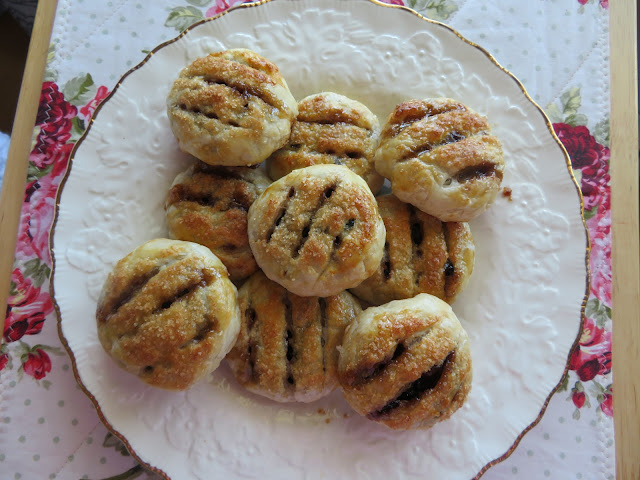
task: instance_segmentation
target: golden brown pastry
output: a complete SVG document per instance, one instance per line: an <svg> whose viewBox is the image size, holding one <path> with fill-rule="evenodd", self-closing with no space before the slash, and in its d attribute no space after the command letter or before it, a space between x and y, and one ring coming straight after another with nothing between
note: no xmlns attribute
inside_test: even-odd
<svg viewBox="0 0 640 480"><path fill-rule="evenodd" d="M411 298L420 293L429 293L449 303L453 302L456 296L466 285L473 271L475 252L475 247L469 225L463 222L442 222L436 218L421 211L390 194L377 197L380 214L385 224L386 239L383 257L377 271L359 285L351 290L356 296L372 305L380 305L393 300Z"/></svg>
<svg viewBox="0 0 640 480"><path fill-rule="evenodd" d="M248 166L262 162L272 153L285 144L289 136L292 122L297 114L297 105L277 67L271 62L250 50L236 49L215 53L199 58L182 70L174 83L167 100L167 110L171 128L182 150L211 165Z"/></svg>
<svg viewBox="0 0 640 480"><path fill-rule="evenodd" d="M298 103L298 116L292 127L291 135L287 144L268 158L266 164L269 176L275 181L296 169L318 164L329 164L344 165L357 174L364 178L375 195L380 189L384 180L375 170L373 158L377 142L379 124L376 116L363 104L337 93L325 92L308 96Z"/></svg>
<svg viewBox="0 0 640 480"><path fill-rule="evenodd" d="M449 305L436 297L426 294L420 294L411 299L399 300L363 311L346 330L339 359L338 376L346 400L359 413L371 420L379 422L393 429L429 428L439 421L449 418L464 402L471 388L472 370L468 337Z"/></svg>
<svg viewBox="0 0 640 480"><path fill-rule="evenodd" d="M361 310L357 300L347 292L326 298L316 297L300 297L290 293L278 284L270 280L261 272L257 272L239 289L239 300L241 315L241 328L235 346L226 357L238 382L249 390L277 401L290 401L311 402L329 393L337 386L336 372L338 359L337 346L341 343L345 328Z"/></svg>
<svg viewBox="0 0 640 480"><path fill-rule="evenodd" d="M199 162L176 177L170 189L165 206L170 238L194 242L208 247L227 267L231 279L237 282L243 280L258 269L248 242L247 227L247 213L254 200L272 183L263 171L255 168L237 167L215 167Z"/></svg>
<svg viewBox="0 0 640 480"><path fill-rule="evenodd" d="M487 119L456 100L444 98L413 100L398 105L390 116L380 136L380 142L375 155L376 170L391 181L392 191L399 199L414 205L423 211L447 222L469 221L485 211L495 199L499 191L504 171L503 151L499 140L491 134Z"/></svg>
<svg viewBox="0 0 640 480"><path fill-rule="evenodd" d="M142 245L118 262L104 284L96 312L98 335L103 348L121 367L151 385L172 390L184 390L216 369L222 359L233 345L240 327L236 288L227 277L226 268L206 247L194 243L157 238Z"/></svg>
<svg viewBox="0 0 640 480"><path fill-rule="evenodd" d="M327 165L316 165L294 171L272 184L258 197L249 210L248 229L250 245L258 264L269 278L279 283L293 293L302 296L330 296L357 285L375 271L382 257L385 235L384 225L380 217L375 199L364 180L343 166Z"/></svg>

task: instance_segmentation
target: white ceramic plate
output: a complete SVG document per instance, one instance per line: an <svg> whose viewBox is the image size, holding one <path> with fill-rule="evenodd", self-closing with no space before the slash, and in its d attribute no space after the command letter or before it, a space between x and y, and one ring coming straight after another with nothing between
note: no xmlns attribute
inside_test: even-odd
<svg viewBox="0 0 640 480"><path fill-rule="evenodd" d="M156 49L140 66L127 74L102 108L76 150L61 194L52 244L55 261L53 284L60 317L61 336L71 354L78 379L108 427L127 443L137 459L169 479L241 478L425 478L467 479L479 475L512 452L524 433L538 421L566 369L568 355L579 331L587 278L585 256L588 251L580 198L564 152L545 117L517 81L482 50L443 25L426 20L407 10L382 6L366 0L283 0L233 10L217 19L200 24L181 37ZM297 99L322 90L336 91L366 103L383 121L398 101L442 95L459 99L489 118L504 147L507 167L503 185L512 189L512 202L501 195L490 211L471 223L477 246L475 271L468 287L452 307L470 334L474 365L473 388L465 406L450 419L427 431L392 432L353 413L339 393L309 405L275 404L239 389L226 368L217 370L211 380L181 394L151 388L118 368L98 343L94 314L97 296L106 275L115 262L144 241L165 235L163 200L173 178L190 160L178 150L165 114L165 98L179 69L208 52L240 47L251 48L277 63Z"/></svg>

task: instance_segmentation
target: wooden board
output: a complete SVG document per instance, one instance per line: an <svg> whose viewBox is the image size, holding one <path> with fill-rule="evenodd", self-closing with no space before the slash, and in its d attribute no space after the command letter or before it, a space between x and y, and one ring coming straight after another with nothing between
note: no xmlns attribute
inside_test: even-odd
<svg viewBox="0 0 640 480"><path fill-rule="evenodd" d="M636 4L635 0L617 0L610 3L611 121L611 154L610 167L612 186L612 233L613 303L612 307L613 323L613 402L615 429L617 479L640 480L640 276L638 184L638 159L639 155L638 134L637 55Z"/></svg>

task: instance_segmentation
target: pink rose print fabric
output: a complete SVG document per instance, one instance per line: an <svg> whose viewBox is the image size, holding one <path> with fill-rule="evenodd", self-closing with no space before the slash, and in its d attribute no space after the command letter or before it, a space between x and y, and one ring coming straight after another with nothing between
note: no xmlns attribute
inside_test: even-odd
<svg viewBox="0 0 640 480"><path fill-rule="evenodd" d="M575 378L569 397L576 409L573 415L575 419L580 418L580 410L586 408L597 408L601 414L612 416L612 386L610 382L612 350L611 319L611 199L609 165L610 155L608 144L608 121L599 121L592 131L587 125L588 119L577 110L581 103L580 88L572 88L561 96L562 109L553 104L547 108L557 121L553 125L556 134L564 146L579 180L582 193L586 223L591 243L589 260L591 273L589 298L586 305L583 330L577 346L570 356L569 369L571 373L566 379L567 389L570 376Z"/></svg>
<svg viewBox="0 0 640 480"><path fill-rule="evenodd" d="M598 0L600 7L607 9L609 8L609 0ZM589 3L593 3L594 0L578 0L578 3L581 5L585 5Z"/></svg>
<svg viewBox="0 0 640 480"><path fill-rule="evenodd" d="M231 7L238 4L244 3L247 0L216 0L214 5L207 10L205 16L207 17L211 17L219 14Z"/></svg>
<svg viewBox="0 0 640 480"><path fill-rule="evenodd" d="M88 102L85 106L81 107L79 113L79 117L84 120L86 126L88 123L91 119L97 107L103 100L107 98L110 93L107 87L101 85L97 90L95 97Z"/></svg>
<svg viewBox="0 0 640 480"><path fill-rule="evenodd" d="M13 342L19 340L25 335L34 335L39 333L42 329L43 324L47 315L53 311L53 305L48 291L43 291L39 288L34 287L33 283L29 278L24 278L23 273L18 269L12 271L10 296L8 300L7 313L5 320L3 336L6 342Z"/></svg>
<svg viewBox="0 0 640 480"><path fill-rule="evenodd" d="M556 123L553 128L569 154L574 169L578 169L582 171L581 189L585 200L585 209L590 210L603 202L608 195L610 179L609 170L609 159L610 155L609 148L599 144L591 134L586 126L573 126L561 123Z"/></svg>
<svg viewBox="0 0 640 480"><path fill-rule="evenodd" d="M48 286L48 279L51 267L51 259L49 251L49 233L54 218L56 194L68 165L70 155L75 142L91 119L97 107L110 93L106 86L95 87L89 74L74 79L69 84L82 86L73 97L73 103L65 98L64 89L54 82L46 81L42 85L39 109L36 116L37 133L34 146L29 156L29 166L18 232L15 266L12 275L0 352L0 369L17 368L20 379L25 374L37 381L43 380L52 369L50 353L61 354L60 348L39 344L31 346L27 339L40 333L46 320L53 312L53 305Z"/></svg>
<svg viewBox="0 0 640 480"><path fill-rule="evenodd" d="M49 356L43 349L37 349L34 353L27 353L27 359L23 364L23 369L26 374L32 376L34 379L39 380L45 377L51 370L52 364Z"/></svg>

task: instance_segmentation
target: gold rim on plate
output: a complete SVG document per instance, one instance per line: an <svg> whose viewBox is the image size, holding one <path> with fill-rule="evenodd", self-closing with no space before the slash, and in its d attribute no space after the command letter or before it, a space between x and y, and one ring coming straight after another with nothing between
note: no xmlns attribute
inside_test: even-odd
<svg viewBox="0 0 640 480"><path fill-rule="evenodd" d="M81 389L91 401L101 421L111 433L117 437L127 448L134 459L146 468L168 480L172 480L165 472L141 459L132 447L125 436L117 431L105 417L96 398L86 387L80 378L74 354L62 331L62 319L60 310L55 297L53 278L55 274L54 233L58 218L61 194L71 171L76 151L88 134L103 105L108 102L128 76L146 64L157 51L179 40L195 27L215 20L234 11L256 7L269 3L274 0L262 0L254 2L236 5L213 17L207 18L193 24L175 37L158 45L137 65L129 70L121 77L107 97L97 107L85 131L75 144L70 154L68 164L56 194L54 216L49 233L49 246L52 262L50 277L50 293L55 311L58 318L58 335L71 360L73 374ZM378 6L400 10L417 17L424 21L441 26L455 34L460 40L482 52L495 66L507 74L518 86L524 95L536 108L542 116L549 131L564 155L567 168L578 194L580 203L580 216L585 230L586 246L585 254L586 276L585 294L580 309L580 322L577 335L569 351L561 379L547 396L536 419L519 434L505 453L484 465L472 480L477 480L490 468L508 458L515 450L524 436L541 421L551 399L561 386L569 370L569 363L572 353L578 345L584 326L586 304L589 296L591 275L590 266L590 255L591 247L589 234L584 215L584 199L577 180L574 174L569 155L557 136L549 119L540 106L536 103L516 76L498 62L486 49L462 36L458 31L446 24L428 18L405 6L385 4L378 0L365 0Z"/></svg>

